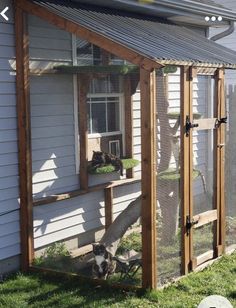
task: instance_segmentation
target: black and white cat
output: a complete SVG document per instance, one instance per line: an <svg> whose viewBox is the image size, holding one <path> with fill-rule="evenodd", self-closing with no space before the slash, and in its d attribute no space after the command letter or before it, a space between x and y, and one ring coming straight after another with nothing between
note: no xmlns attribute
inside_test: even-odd
<svg viewBox="0 0 236 308"><path fill-rule="evenodd" d="M102 244L93 244L94 263L92 269L92 276L95 278L103 279L107 279L110 274L114 273L116 265L116 263L112 258L111 254L106 250L106 247Z"/></svg>
<svg viewBox="0 0 236 308"><path fill-rule="evenodd" d="M101 151L93 151L92 163L92 167L96 168L101 167L105 165L112 164L115 168L116 171L120 171L121 176L123 176L123 164L120 158L119 158L112 154Z"/></svg>

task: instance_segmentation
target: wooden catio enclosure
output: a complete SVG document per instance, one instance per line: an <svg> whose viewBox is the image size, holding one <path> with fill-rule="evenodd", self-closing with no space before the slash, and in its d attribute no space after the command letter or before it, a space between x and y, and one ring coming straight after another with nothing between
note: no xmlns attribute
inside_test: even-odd
<svg viewBox="0 0 236 308"><path fill-rule="evenodd" d="M100 241L109 229L119 238L118 249L113 258L117 264L117 271L108 278L112 283L139 285L145 288L155 288L195 269L202 264L223 254L235 241L233 234L236 213L232 205L228 205L226 216L225 203L226 182L225 169L231 160L225 159L225 152L230 153L230 121L227 125L226 106L229 113L229 105L225 98L225 69L236 69L236 57L234 53L201 36L181 27L143 18L62 1L34 1L20 0L15 2L16 47L20 177L22 264L23 270L53 268L57 262L61 270L92 278L91 243ZM51 79L57 83L56 92L69 80L75 86L67 91L76 92L77 101L73 121L77 132L74 147L77 152L77 162L74 174L75 181L71 189L52 187L41 189L36 181L35 119L52 98L49 91L40 109L35 100L42 86L46 88ZM34 38L33 28L40 22L53 25L51 31L73 35L74 45L74 62L65 64L62 60L50 67L30 67L34 49L40 42ZM123 159L135 159L136 163L128 166L123 177L118 172L90 174L88 167L91 160L93 150L110 152ZM57 167L57 153L50 152L50 158ZM91 230L95 230L95 225L100 233L90 241ZM62 224L65 217L73 224L73 235L71 226ZM79 243L77 249L68 248L75 240ZM114 218L121 219L119 227ZM43 127L44 115L41 119Z"/></svg>

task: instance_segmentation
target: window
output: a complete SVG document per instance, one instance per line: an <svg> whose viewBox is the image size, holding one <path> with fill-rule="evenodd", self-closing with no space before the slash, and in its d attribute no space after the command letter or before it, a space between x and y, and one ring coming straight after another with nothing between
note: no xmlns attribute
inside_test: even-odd
<svg viewBox="0 0 236 308"><path fill-rule="evenodd" d="M92 158L93 150L98 151L100 150L112 153L118 156L122 156L124 147L123 144L123 107L123 76L115 73L101 73L103 68L94 75L90 82L89 90L87 96L87 114L88 136L88 160ZM73 65L86 66L89 74L90 67L99 66L104 66L104 70L107 65L122 65L126 64L126 61L122 60L102 49L86 41L76 37L73 37ZM93 69L92 72L97 71Z"/></svg>
<svg viewBox="0 0 236 308"><path fill-rule="evenodd" d="M73 41L75 41L74 45L76 55L76 59L75 64L83 66L96 65L104 65L102 64L111 65L121 65L129 63L125 60L119 58L114 55L109 53L85 40L78 38L77 38Z"/></svg>
<svg viewBox="0 0 236 308"><path fill-rule="evenodd" d="M102 133L100 134L116 132L114 133L120 132L121 129L120 124L120 96L101 96L101 97L89 95L88 100L88 130L89 134Z"/></svg>
<svg viewBox="0 0 236 308"><path fill-rule="evenodd" d="M121 88L121 77L117 75L108 75L108 76L91 80L90 89L87 100L88 116L88 130L89 134L99 134L108 135L115 134L121 131L121 103L122 99Z"/></svg>
<svg viewBox="0 0 236 308"><path fill-rule="evenodd" d="M101 55L100 48L94 45L93 45L85 40L84 40L77 38L76 41L76 59L77 65L82 65L80 66L87 65L97 65L101 64Z"/></svg>

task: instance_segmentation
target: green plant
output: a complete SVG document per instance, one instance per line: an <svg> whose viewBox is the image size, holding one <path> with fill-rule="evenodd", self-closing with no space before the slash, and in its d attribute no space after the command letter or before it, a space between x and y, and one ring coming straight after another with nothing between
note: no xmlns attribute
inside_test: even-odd
<svg viewBox="0 0 236 308"><path fill-rule="evenodd" d="M92 167L92 166L90 163L88 166L88 172L91 174L103 174L110 173L115 171L115 167L112 165L111 164L96 168ZM140 163L139 161L135 159L130 158L128 159L122 159L123 167L125 169L129 169L135 167Z"/></svg>
<svg viewBox="0 0 236 308"><path fill-rule="evenodd" d="M70 253L66 247L64 243L53 243L53 244L46 248L44 252L41 256L35 258L34 261L34 265L49 268L61 270L66 271L71 271L72 267L72 259Z"/></svg>
<svg viewBox="0 0 236 308"><path fill-rule="evenodd" d="M123 238L122 239L117 250L117 255L121 255L122 254L128 250L132 250L133 249L138 252L142 251L142 244L141 233L139 232L134 232Z"/></svg>

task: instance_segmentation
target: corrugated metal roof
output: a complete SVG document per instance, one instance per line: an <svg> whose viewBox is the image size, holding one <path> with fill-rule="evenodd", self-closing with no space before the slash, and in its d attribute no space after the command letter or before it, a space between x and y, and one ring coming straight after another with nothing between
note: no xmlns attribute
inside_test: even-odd
<svg viewBox="0 0 236 308"><path fill-rule="evenodd" d="M236 53L186 28L174 25L167 24L141 18L135 18L130 15L126 16L124 14L106 9L99 10L98 8L89 7L66 1L40 0L31 0L35 3L46 8L50 11L69 20L81 25L113 41L121 44L135 51L144 56L161 64L206 66L236 68Z"/></svg>

